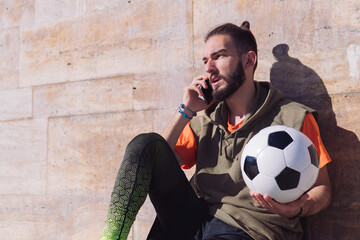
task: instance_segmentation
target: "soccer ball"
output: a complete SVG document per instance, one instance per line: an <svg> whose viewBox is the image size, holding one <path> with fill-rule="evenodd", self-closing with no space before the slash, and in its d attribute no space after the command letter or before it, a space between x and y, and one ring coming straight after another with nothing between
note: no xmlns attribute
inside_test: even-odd
<svg viewBox="0 0 360 240"><path fill-rule="evenodd" d="M319 170L319 163L317 151L315 147L309 138L299 131L290 127L279 125L265 128L251 138L244 148L241 158L241 169L243 178L246 184L251 191L259 193L263 195L267 194L278 202L285 203L296 200L312 187L317 178Z"/></svg>

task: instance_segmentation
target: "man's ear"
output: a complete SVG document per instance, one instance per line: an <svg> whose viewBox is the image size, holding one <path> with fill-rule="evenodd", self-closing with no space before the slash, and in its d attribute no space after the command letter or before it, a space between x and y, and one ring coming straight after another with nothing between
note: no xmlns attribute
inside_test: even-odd
<svg viewBox="0 0 360 240"><path fill-rule="evenodd" d="M250 51L246 54L245 67L245 68L250 67L254 67L256 63L257 59L257 56L255 52L254 51Z"/></svg>

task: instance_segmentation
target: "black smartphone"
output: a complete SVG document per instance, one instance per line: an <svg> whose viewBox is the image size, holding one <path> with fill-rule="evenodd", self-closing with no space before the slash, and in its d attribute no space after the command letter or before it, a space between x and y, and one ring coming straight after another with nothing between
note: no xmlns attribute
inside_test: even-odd
<svg viewBox="0 0 360 240"><path fill-rule="evenodd" d="M200 85L200 90L202 91L204 98L204 100L206 104L210 104L211 101L213 97L212 94L212 90L213 90L211 85L209 81L209 79L208 79L204 81L206 82L204 83L206 83L208 88L206 88L206 89L201 86Z"/></svg>

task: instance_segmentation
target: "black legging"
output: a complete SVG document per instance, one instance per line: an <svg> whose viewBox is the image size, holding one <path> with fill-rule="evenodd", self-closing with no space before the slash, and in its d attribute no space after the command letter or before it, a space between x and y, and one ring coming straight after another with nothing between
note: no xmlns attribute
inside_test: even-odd
<svg viewBox="0 0 360 240"><path fill-rule="evenodd" d="M107 218L101 240L118 239L125 240L140 208L143 204L148 193L156 211L157 216L147 239L182 240L187 239L192 239L207 215L207 207L203 200L198 198L194 192L184 173L179 166L175 156L168 144L160 135L154 133L142 134L136 137L128 144L125 155L118 173L112 194Z"/></svg>

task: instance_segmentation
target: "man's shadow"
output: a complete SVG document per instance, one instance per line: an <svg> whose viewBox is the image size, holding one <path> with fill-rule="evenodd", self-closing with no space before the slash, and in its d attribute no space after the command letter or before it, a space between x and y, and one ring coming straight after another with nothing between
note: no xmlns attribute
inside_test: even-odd
<svg viewBox="0 0 360 240"><path fill-rule="evenodd" d="M329 208L316 215L306 218L302 223L304 227L304 239L360 239L360 234L357 228L358 220L353 220L359 218L360 180L359 168L360 145L359 140L355 133L344 129L337 125L336 115L333 110L332 105L332 101L322 80L314 70L304 65L297 59L289 56L288 52L290 47L286 44L279 44L273 48L273 52L274 56L277 61L272 66L270 74L270 81L276 87L286 96L291 99L304 104L318 111L319 115L318 122L323 142L332 160L328 167L329 174L333 189L332 201Z"/></svg>

